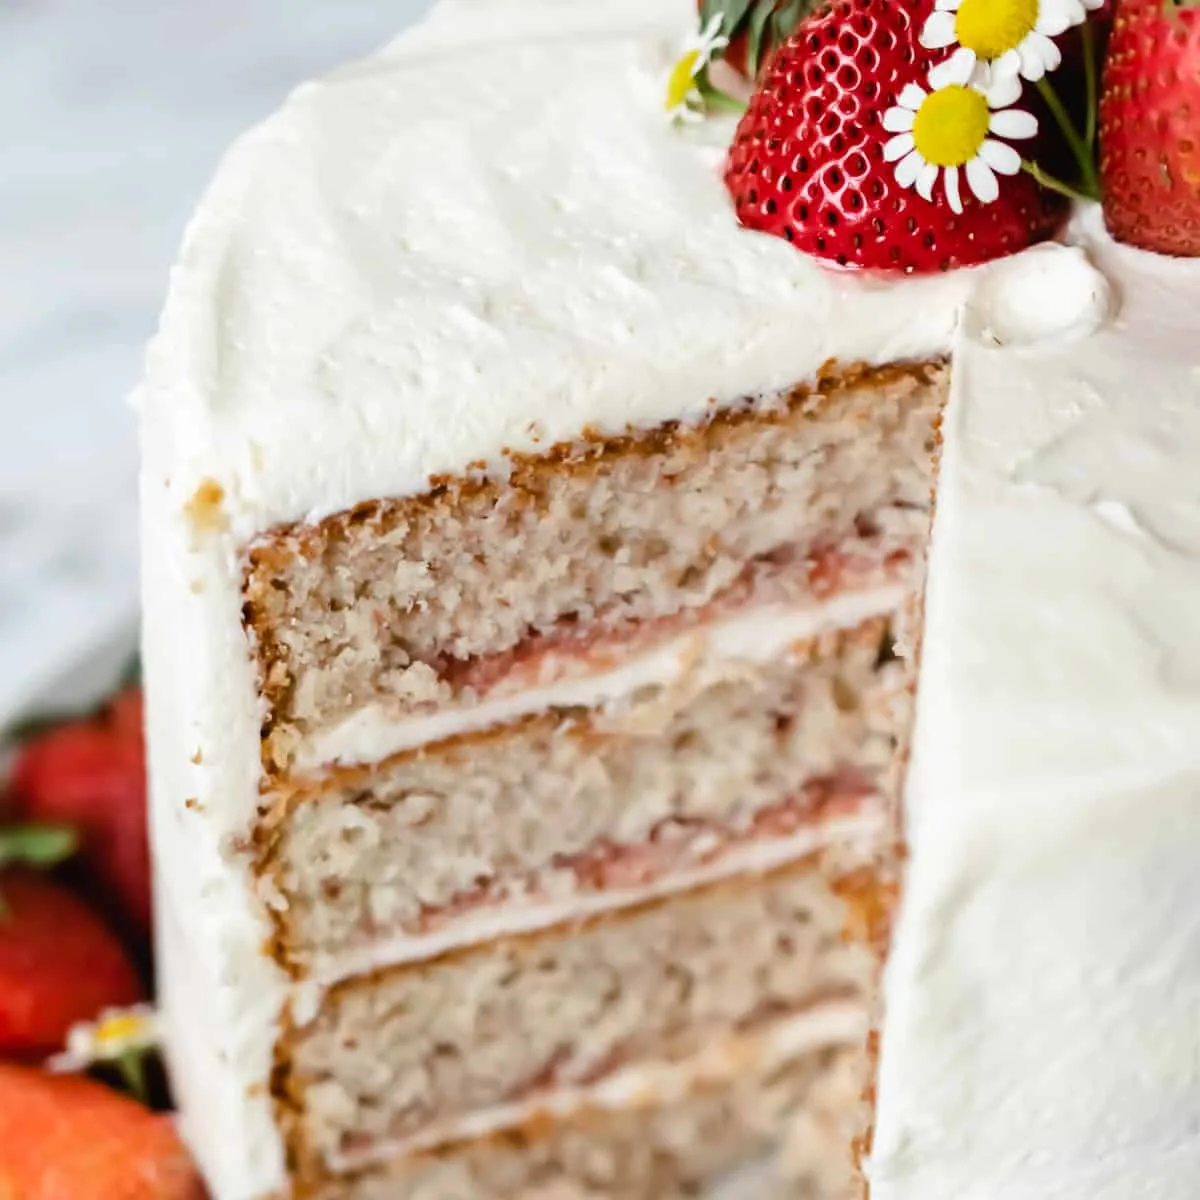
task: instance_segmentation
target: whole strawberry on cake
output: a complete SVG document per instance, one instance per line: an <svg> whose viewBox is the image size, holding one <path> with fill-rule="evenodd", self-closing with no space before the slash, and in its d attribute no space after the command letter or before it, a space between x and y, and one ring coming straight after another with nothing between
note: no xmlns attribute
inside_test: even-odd
<svg viewBox="0 0 1200 1200"><path fill-rule="evenodd" d="M1200 289L1195 215L1196 9L1074 0L705 0L441 0L427 21L369 60L304 89L231 151L190 227L142 388L145 662L160 995L182 1126L218 1200L508 1200L523 1197L849 1196L869 1184L876 1199L1192 1196L1200 991L1200 742L1200 360L1192 327Z"/></svg>

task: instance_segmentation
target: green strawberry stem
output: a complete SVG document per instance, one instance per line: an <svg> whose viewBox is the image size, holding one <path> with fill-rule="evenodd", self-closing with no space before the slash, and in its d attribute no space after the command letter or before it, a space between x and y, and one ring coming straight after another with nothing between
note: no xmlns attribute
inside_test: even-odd
<svg viewBox="0 0 1200 1200"><path fill-rule="evenodd" d="M1036 85L1065 137L1080 169L1080 181L1072 194L1095 200L1100 198L1100 186L1092 147L1079 132L1062 102L1044 77Z"/></svg>

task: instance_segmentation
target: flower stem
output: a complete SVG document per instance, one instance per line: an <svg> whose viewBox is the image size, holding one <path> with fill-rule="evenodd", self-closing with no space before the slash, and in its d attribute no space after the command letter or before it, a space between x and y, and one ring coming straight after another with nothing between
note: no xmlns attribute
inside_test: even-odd
<svg viewBox="0 0 1200 1200"><path fill-rule="evenodd" d="M1029 160L1022 160L1021 169L1034 178L1040 186L1060 194L1070 199L1076 199L1079 194L1078 189L1048 174L1036 163Z"/></svg>
<svg viewBox="0 0 1200 1200"><path fill-rule="evenodd" d="M706 112L729 113L740 115L746 111L747 105L744 101L721 90L712 84L709 80L706 72L702 72L696 79L696 84L703 100Z"/></svg>
<svg viewBox="0 0 1200 1200"><path fill-rule="evenodd" d="M132 1096L145 1104L149 1102L149 1089L143 1054L140 1050L134 1049L119 1056L115 1062L126 1087Z"/></svg>
<svg viewBox="0 0 1200 1200"><path fill-rule="evenodd" d="M1073 194L1081 194L1091 199L1099 199L1099 185L1092 150L1079 133L1057 94L1044 77L1036 85L1065 137L1078 163L1081 175L1080 184Z"/></svg>
<svg viewBox="0 0 1200 1200"><path fill-rule="evenodd" d="M1089 19L1084 21L1083 36L1084 62L1086 86L1086 123L1085 142L1089 152L1089 161L1094 161L1094 150L1097 133L1098 109L1098 76L1097 49L1093 22Z"/></svg>

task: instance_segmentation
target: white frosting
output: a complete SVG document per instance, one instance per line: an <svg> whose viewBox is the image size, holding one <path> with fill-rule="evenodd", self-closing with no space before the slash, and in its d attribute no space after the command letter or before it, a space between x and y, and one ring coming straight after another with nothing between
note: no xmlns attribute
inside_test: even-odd
<svg viewBox="0 0 1200 1200"><path fill-rule="evenodd" d="M578 437L585 426L611 431L704 412L709 400L777 390L809 377L830 358L883 362L944 352L970 281L965 274L883 283L825 270L778 239L739 230L718 170L732 127L720 122L681 132L666 121L662 101L667 70L695 13L691 0L443 0L428 23L371 60L297 92L283 110L233 148L191 225L149 363L143 406L170 415L156 466L171 479L166 502L180 508L206 478L223 485L232 534L243 540L278 522L333 512L367 498L423 492L430 476Z"/></svg>
<svg viewBox="0 0 1200 1200"><path fill-rule="evenodd" d="M301 772L333 763L371 763L416 746L509 722L531 713L573 706L601 707L617 703L646 687L671 685L708 660L718 664L762 665L785 655L790 646L831 630L851 628L870 618L897 611L910 590L899 584L839 596L818 606L763 606L686 632L631 657L612 670L521 690L468 708L447 707L427 716L399 720L382 705L367 705L331 729L307 737L297 754L296 767Z"/></svg>
<svg viewBox="0 0 1200 1200"><path fill-rule="evenodd" d="M1003 349L971 337L995 321L969 322L956 349L926 596L926 631L907 807L911 858L902 913L887 978L876 1142L871 1170L873 1200L985 1197L989 1200L1191 1198L1200 1178L1197 1098L1200 1094L1200 420L1200 264L1167 260L1109 245L1093 212L1079 230L1112 285L1116 317L1087 340L1010 338ZM1106 304L1078 266L1015 287L1057 326L1072 303L1086 326Z"/></svg>

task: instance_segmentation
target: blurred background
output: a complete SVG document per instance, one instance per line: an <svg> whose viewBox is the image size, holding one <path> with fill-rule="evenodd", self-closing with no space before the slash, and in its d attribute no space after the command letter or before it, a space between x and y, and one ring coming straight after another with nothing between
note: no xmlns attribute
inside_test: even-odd
<svg viewBox="0 0 1200 1200"><path fill-rule="evenodd" d="M125 401L138 379L143 348L153 330L172 260L188 217L225 146L241 129L270 112L294 85L384 42L430 7L426 0L0 0L0 460L0 726L52 688L86 656L126 655L134 637L137 597L136 426Z"/></svg>

